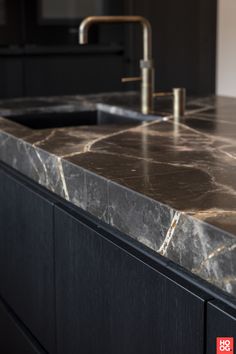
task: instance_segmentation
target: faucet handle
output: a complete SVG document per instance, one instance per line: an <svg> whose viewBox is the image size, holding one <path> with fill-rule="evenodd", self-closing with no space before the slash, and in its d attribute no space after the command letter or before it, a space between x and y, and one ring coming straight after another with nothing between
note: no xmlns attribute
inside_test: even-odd
<svg viewBox="0 0 236 354"><path fill-rule="evenodd" d="M122 84L123 83L134 82L140 81L143 79L140 77L125 77L121 79Z"/></svg>
<svg viewBox="0 0 236 354"><path fill-rule="evenodd" d="M173 96L173 92L155 92L157 93L153 93L153 96L154 98L159 97L172 97Z"/></svg>

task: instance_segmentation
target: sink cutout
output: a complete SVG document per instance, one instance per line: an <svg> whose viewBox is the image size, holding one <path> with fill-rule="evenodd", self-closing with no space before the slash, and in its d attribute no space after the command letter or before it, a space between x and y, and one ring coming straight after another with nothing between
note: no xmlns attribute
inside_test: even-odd
<svg viewBox="0 0 236 354"><path fill-rule="evenodd" d="M74 126L88 126L114 124L136 124L141 122L140 120L136 119L119 116L99 111L78 111L76 112L44 112L30 113L5 117L5 118L32 129L44 129L65 127Z"/></svg>

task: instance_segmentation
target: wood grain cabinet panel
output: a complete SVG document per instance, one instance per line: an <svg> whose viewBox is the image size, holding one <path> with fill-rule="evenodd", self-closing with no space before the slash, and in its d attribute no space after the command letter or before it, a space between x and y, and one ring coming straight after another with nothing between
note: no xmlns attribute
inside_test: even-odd
<svg viewBox="0 0 236 354"><path fill-rule="evenodd" d="M158 354L198 354L204 352L204 305L205 299L171 280L135 257L127 251L104 237L102 233L60 208L56 208L55 213L56 269L57 317L57 342L58 354L66 353L97 354Z"/></svg>
<svg viewBox="0 0 236 354"><path fill-rule="evenodd" d="M2 302L0 300L0 352L4 354L45 354L47 353L40 348L29 338L20 325L9 312Z"/></svg>
<svg viewBox="0 0 236 354"><path fill-rule="evenodd" d="M48 351L53 352L55 335L54 332L55 325L54 318L54 287L53 232L53 204L42 196L14 178L0 168L0 294L26 326Z"/></svg>
<svg viewBox="0 0 236 354"><path fill-rule="evenodd" d="M207 306L207 332L206 337L207 349L206 354L216 354L216 337L233 337L235 343L236 339L236 310L220 302L220 301L215 300L209 302ZM233 354L232 352L229 353ZM233 344L236 345L236 343Z"/></svg>

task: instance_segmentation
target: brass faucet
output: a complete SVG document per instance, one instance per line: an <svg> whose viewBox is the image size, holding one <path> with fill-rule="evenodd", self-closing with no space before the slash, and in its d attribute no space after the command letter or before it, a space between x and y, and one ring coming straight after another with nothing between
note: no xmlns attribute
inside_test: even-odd
<svg viewBox="0 0 236 354"><path fill-rule="evenodd" d="M133 78L125 78L121 80L124 82L141 81L141 110L143 114L147 114L152 112L153 106L154 79L154 70L152 56L152 33L151 26L148 20L141 16L92 16L84 19L80 25L79 30L79 43L84 44L88 43L88 31L91 25L95 23L141 23L143 30L143 58L140 62L141 77Z"/></svg>
<svg viewBox="0 0 236 354"><path fill-rule="evenodd" d="M84 19L81 23L79 29L79 44L88 44L88 32L90 27L95 23L139 23L142 25L143 33L143 58L140 62L140 66L141 76L137 77L123 78L122 81L123 82L141 81L141 110L143 114L148 114L153 113L153 99L154 97L162 95L162 93L158 94L154 94L154 68L152 56L152 31L150 23L147 19L141 16L92 16ZM174 111L174 116L176 112L181 116L184 111L184 103L183 101L184 95L180 88L176 91L173 91Z"/></svg>

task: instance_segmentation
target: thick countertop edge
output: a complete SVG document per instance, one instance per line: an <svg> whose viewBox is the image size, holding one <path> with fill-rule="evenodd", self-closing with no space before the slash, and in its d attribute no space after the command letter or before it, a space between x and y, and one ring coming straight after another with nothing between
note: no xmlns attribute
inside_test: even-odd
<svg viewBox="0 0 236 354"><path fill-rule="evenodd" d="M220 262L228 262L228 252L235 252L235 236L195 218L150 198L119 184L66 160L24 141L24 138L16 138L12 134L0 131L1 135L5 137L1 144L1 160L5 163L61 197L95 216L153 250L196 275L224 290L229 292L227 280L219 273L215 274L213 270L220 255ZM182 258L181 250L186 247L191 249L191 238L198 244L198 258L190 260ZM20 164L14 161L13 156L18 154ZM138 219L142 215L141 223L137 222L132 223L129 221ZM4 146L7 152L11 147L12 154L4 154ZM206 253L206 244L211 246ZM203 256L199 260L199 254Z"/></svg>

